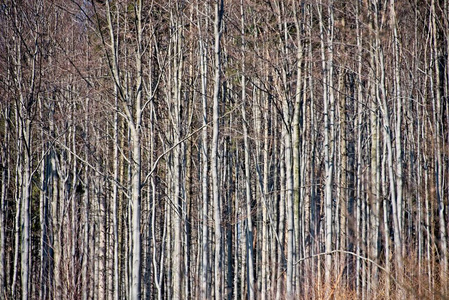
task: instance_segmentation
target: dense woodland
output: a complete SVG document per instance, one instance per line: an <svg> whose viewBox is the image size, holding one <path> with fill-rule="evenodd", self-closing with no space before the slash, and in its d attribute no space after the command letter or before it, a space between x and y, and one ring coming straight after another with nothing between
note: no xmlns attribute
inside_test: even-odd
<svg viewBox="0 0 449 300"><path fill-rule="evenodd" d="M449 295L448 237L449 221L449 0L282 0L270 1L248 0L104 0L5 0L0 2L0 299L305 299L440 299Z"/></svg>

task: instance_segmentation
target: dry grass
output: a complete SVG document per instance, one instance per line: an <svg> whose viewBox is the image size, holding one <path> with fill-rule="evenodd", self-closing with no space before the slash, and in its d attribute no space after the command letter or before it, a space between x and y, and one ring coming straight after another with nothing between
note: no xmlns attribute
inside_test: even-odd
<svg viewBox="0 0 449 300"><path fill-rule="evenodd" d="M362 296L362 291L357 292L355 288L355 278L344 277L343 271L339 271L332 278L331 283L325 283L323 279L315 277L311 282L315 282L313 288L303 290L309 290L309 295L297 295L297 299L341 300L372 299L386 300L395 299L405 299L409 300L416 299L449 299L449 274L442 274L440 271L440 265L435 261L428 262L424 261L419 262L415 259L417 256L410 253L404 260L404 272L398 276L393 272L388 273L384 270L380 269L376 282L371 282L368 284L369 277L365 277L365 289ZM324 269L319 273L324 274ZM430 267L431 274L428 272ZM371 285L370 289L366 288ZM345 268L337 268L341 270Z"/></svg>

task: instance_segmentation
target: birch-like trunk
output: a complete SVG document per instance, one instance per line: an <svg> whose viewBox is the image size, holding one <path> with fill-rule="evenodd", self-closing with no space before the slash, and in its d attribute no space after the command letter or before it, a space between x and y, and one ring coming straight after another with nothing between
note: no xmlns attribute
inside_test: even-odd
<svg viewBox="0 0 449 300"><path fill-rule="evenodd" d="M323 4L321 1L318 7L320 34L321 58L323 79L324 127L324 149L325 171L324 203L325 209L325 251L330 252L332 248L332 193L334 165L334 104L333 81L333 32L334 28L333 11L333 7L332 3L328 3L328 23L327 27L324 26L323 13ZM325 274L326 296L330 293L332 266L332 256L329 254L325 256Z"/></svg>
<svg viewBox="0 0 449 300"><path fill-rule="evenodd" d="M184 298L182 284L184 272L183 271L182 240L182 220L185 216L184 203L184 198L181 192L185 189L181 171L182 163L185 159L184 154L185 143L180 143L173 151L173 164L172 168L173 180L173 200L174 205L172 218L174 226L174 240L173 263L173 299L180 299ZM173 53L172 72L173 83L169 82L168 86L172 89L171 93L173 96L173 103L167 104L172 108L171 116L173 128L173 143L177 144L181 141L184 130L182 120L183 108L181 96L182 92L183 59L182 46L182 28L183 24L171 12L171 20L173 28L179 28L174 32L174 40L172 48Z"/></svg>
<svg viewBox="0 0 449 300"><path fill-rule="evenodd" d="M215 9L214 34L215 39L214 46L214 56L215 60L214 71L213 108L213 127L212 142L211 157L212 163L211 167L212 179L212 185L214 216L214 235L215 239L214 264L214 295L217 300L222 298L222 269L222 232L221 209L219 182L219 169L218 165L219 161L218 145L219 135L220 98L221 76L221 42L223 11L223 0L216 0Z"/></svg>
<svg viewBox="0 0 449 300"><path fill-rule="evenodd" d="M9 104L1 113L5 121L3 136L4 136L3 146L0 153L1 157L1 180L2 184L0 194L0 291L2 291L2 294L6 296L7 291L6 286L6 272L7 268L6 261L6 237L5 233L6 223L7 194L7 192L10 182L10 155L8 150L10 146L10 142L11 140L10 135L11 135L9 123L10 111Z"/></svg>
<svg viewBox="0 0 449 300"><path fill-rule="evenodd" d="M255 286L254 269L253 236L252 207L251 179L250 176L250 159L248 133L248 121L246 115L246 108L247 104L246 99L246 93L245 58L246 60L245 51L245 22L244 1L242 0L240 2L241 23L242 53L241 97L242 103L242 118L243 128L244 150L245 180L246 213L247 228L246 231L246 243L247 277L248 299L253 300L255 296Z"/></svg>
<svg viewBox="0 0 449 300"><path fill-rule="evenodd" d="M124 116L129 129L130 159L129 171L130 179L130 207L131 211L130 220L130 232L132 243L129 262L130 274L129 294L132 299L140 299L141 295L141 272L142 266L141 249L142 245L141 240L141 198L142 182L141 177L142 167L141 146L142 124L142 117L144 105L142 102L143 76L142 69L144 48L143 47L142 0L137 0L134 5L134 13L133 20L136 34L134 48L135 53L134 68L134 84L135 90L132 96L129 90L129 83L127 79L129 75L127 75L123 82L120 75L117 43L111 19L111 10L108 1L106 5L106 10L110 44L107 46L104 42L103 46L110 48L105 50L109 54L108 66L114 85L120 96L121 110Z"/></svg>
<svg viewBox="0 0 449 300"><path fill-rule="evenodd" d="M340 164L339 166L340 180L338 196L339 212L339 218L338 237L339 247L336 249L346 250L347 228L347 212L348 190L348 147L347 142L348 138L347 131L347 122L346 99L354 99L354 85L353 74L348 74L342 70L340 70L339 79L339 92L345 91L343 87L345 84L349 86L343 94L339 94L339 115L340 133L339 140ZM339 274L343 274L344 269L346 266L346 255L341 253L339 260Z"/></svg>
<svg viewBox="0 0 449 300"><path fill-rule="evenodd" d="M263 189L262 191L263 195L262 214L262 239L261 243L262 247L261 262L261 279L262 281L261 300L265 300L270 298L271 282L269 272L269 251L270 247L269 232L269 224L268 207L270 204L271 195L270 197L269 176L270 176L269 172L270 160L269 162L270 140L269 136L270 128L270 101L268 96L266 96L262 108L264 108L264 131L263 140L264 144L263 153L263 181L262 185Z"/></svg>
<svg viewBox="0 0 449 300"><path fill-rule="evenodd" d="M30 277L31 257L30 253L31 249L30 223L31 217L30 205L31 197L31 129L31 120L27 118L20 121L24 123L22 128L23 156L23 167L21 201L22 201L21 210L21 230L22 228L21 237L21 280L22 300L27 300L31 297L30 292L30 286L29 281Z"/></svg>
<svg viewBox="0 0 449 300"><path fill-rule="evenodd" d="M385 79L385 67L384 67L382 50L380 49L379 59L381 76L381 83L380 87L381 93L381 109L383 122L384 140L387 150L388 175L390 186L390 197L392 205L393 220L393 224L395 256L397 268L398 271L403 269L402 258L402 240L398 216L398 207L399 203L397 202L395 182L394 171L392 139L393 141L389 112L386 100Z"/></svg>
<svg viewBox="0 0 449 300"><path fill-rule="evenodd" d="M288 57L290 54L288 43L289 43L288 23L287 18L288 7L285 7L285 3L281 1L278 5L277 9L279 14L278 19L279 40L282 46L281 51L282 58L281 60L280 81L277 86L279 90L280 98L282 102L282 138L284 154L284 173L280 176L284 176L285 180L281 186L285 189L282 200L285 204L285 211L286 215L285 226L286 233L285 238L286 248L286 292L285 297L288 299L293 299L294 293L294 277L293 262L295 258L294 247L295 232L294 225L294 199L293 150L292 136L293 132L292 127L292 117L294 108L292 104L291 85L289 82L290 78L290 72L288 62Z"/></svg>
<svg viewBox="0 0 449 300"><path fill-rule="evenodd" d="M202 116L202 124L203 128L201 134L201 148L200 152L202 169L201 174L201 194L202 198L201 209L201 250L200 285L200 297L204 299L210 298L210 282L208 274L209 268L209 228L208 224L209 186L209 175L208 177L209 167L208 145L209 143L207 122L208 124L207 81L207 69L207 56L202 27L202 24L199 24L199 58L200 68L201 90ZM207 20L205 26L207 29Z"/></svg>
<svg viewBox="0 0 449 300"><path fill-rule="evenodd" d="M300 226L302 211L301 212L303 197L301 191L301 182L303 174L301 174L302 165L301 164L301 135L303 124L301 113L303 112L303 95L304 91L301 90L303 79L302 72L303 56L302 27L301 19L304 15L300 15L295 1L293 1L293 6L296 32L296 40L297 44L296 55L296 87L294 91L295 99L293 109L293 119L291 128L292 134L292 160L293 165L292 176L293 183L292 190L293 213L294 243L293 247L292 260L294 260L301 256L301 230L304 226ZM300 265L292 266L294 270L293 288L299 289L301 282ZM292 291L292 298L294 295L295 291Z"/></svg>
<svg viewBox="0 0 449 300"><path fill-rule="evenodd" d="M378 2L375 6L374 18L375 28L374 27L375 41L376 65L378 66L379 78L380 78L379 87L380 94L378 100L382 117L383 133L384 143L386 144L387 152L388 176L389 180L390 196L392 211L394 242L394 246L396 267L396 271L400 271L403 269L402 256L402 239L398 215L399 208L398 207L396 188L395 184L396 180L394 173L393 148L393 135L390 118L390 113L387 101L386 71L384 61L384 55L380 40L379 23L377 19L377 11L379 3Z"/></svg>
<svg viewBox="0 0 449 300"><path fill-rule="evenodd" d="M398 30L397 26L395 4L395 0L390 0L389 6L390 12L390 20L393 31L393 61L394 93L396 108L395 139L396 161L396 186L397 196L396 194L398 226L401 236L403 235L403 226L402 222L404 221L403 212L403 188L402 147L402 132L402 107L401 82L399 48ZM406 255L405 251L401 247L401 256ZM400 279L403 271L401 268L399 273Z"/></svg>
<svg viewBox="0 0 449 300"><path fill-rule="evenodd" d="M255 295L254 261L253 244L253 233L252 210L252 199L250 179L250 161L248 133L248 121L246 117L245 104L242 107L243 130L244 140L244 153L245 175L245 186L246 208L246 214L247 226L246 233L247 277L248 299L254 299ZM246 76L242 75L242 102L246 104L246 97L245 93L246 86L245 81L245 77Z"/></svg>
<svg viewBox="0 0 449 300"><path fill-rule="evenodd" d="M275 277L276 279L276 300L284 299L282 298L285 297L285 281L284 277L285 267L285 222L285 209L286 205L284 200L285 198L285 191L281 191L277 196L275 200L277 204L273 206L277 212L277 234L275 243L273 248L276 248L276 261L275 259L276 273ZM283 161L281 158L281 153L278 158L279 158L279 171L277 175L279 176L279 184L273 189L276 190L285 186L285 158ZM285 134L282 132L282 136ZM279 145L278 147L282 149Z"/></svg>
<svg viewBox="0 0 449 300"><path fill-rule="evenodd" d="M445 291L446 287L448 272L448 257L447 250L446 225L444 212L445 210L444 189L443 156L441 150L443 147L443 140L441 136L441 130L443 126L442 105L443 99L441 93L442 88L441 81L441 73L440 52L438 49L438 38L437 26L438 18L436 14L436 7L435 0L431 0L431 27L433 48L431 52L431 58L434 60L430 63L434 66L435 82L432 89L434 92L432 96L432 100L434 133L434 144L436 157L435 158L434 173L435 191L438 208L438 217L439 221L438 228L440 249L441 253L441 267L440 271L441 281L441 285ZM431 78L431 83L433 82L433 78Z"/></svg>
<svg viewBox="0 0 449 300"><path fill-rule="evenodd" d="M140 134L140 129L131 127L131 148L132 153L131 160L132 158L131 171L131 194L132 216L131 232L132 236L131 266L132 268L131 273L130 296L133 299L140 299L141 281L141 235L140 230L141 206L141 157Z"/></svg>
<svg viewBox="0 0 449 300"><path fill-rule="evenodd" d="M17 164L18 180L17 184L18 197L16 209L16 249L14 265L13 286L13 298L15 295L15 285L18 265L19 237L20 235L20 248L21 298L25 300L31 297L30 293L31 244L31 189L32 147L31 143L32 137L31 128L34 103L37 99L35 94L37 89L36 84L38 74L38 55L39 45L38 40L34 33L34 30L39 31L39 22L33 23L31 28L23 26L23 13L17 3L12 3L14 34L12 41L12 53L7 54L12 55L11 59L14 64L11 70L13 75L14 89L16 92L16 120L18 136L17 137ZM31 33L31 41L26 41ZM38 11L39 7L30 7ZM20 217L20 231L19 228L19 215ZM27 45L27 42L31 42L31 45ZM26 32L28 28L30 32ZM28 51L23 51L23 48ZM25 71L25 64L27 68Z"/></svg>
<svg viewBox="0 0 449 300"><path fill-rule="evenodd" d="M115 107L113 123L113 171L112 194L112 208L113 230L113 281L114 285L110 288L113 290L113 300L119 300L120 292L119 275L120 277L119 256L119 199L118 195L119 175L119 119L118 115L119 105L119 90L117 84L114 84L114 109ZM115 79L117 80L119 75L118 64L118 55L117 51L118 47L118 40L115 40L112 23L109 2L107 2L107 18L110 35L110 41L112 46L113 62L116 75ZM117 20L119 15L119 6L116 6ZM120 29L119 25L117 23L117 31Z"/></svg>
<svg viewBox="0 0 449 300"><path fill-rule="evenodd" d="M90 266L89 262L90 250L89 236L90 228L90 185L89 168L87 164L84 167L85 178L84 179L84 189L85 189L83 197L83 215L82 219L83 225L82 252L82 272L81 277L82 287L81 296L83 300L89 299L89 286L90 280L89 276ZM89 127L89 108L90 102L88 97L85 101L85 105L84 128L86 136L86 139L84 147L84 160L89 162L89 148L88 141L90 132Z"/></svg>

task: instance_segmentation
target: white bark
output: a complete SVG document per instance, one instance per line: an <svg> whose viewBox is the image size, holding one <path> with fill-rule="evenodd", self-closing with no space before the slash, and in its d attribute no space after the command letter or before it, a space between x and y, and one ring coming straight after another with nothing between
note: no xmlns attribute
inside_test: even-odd
<svg viewBox="0 0 449 300"><path fill-rule="evenodd" d="M332 193L334 165L334 111L333 74L333 33L334 27L332 3L328 3L328 27L324 28L324 21L322 15L323 4L320 2L318 9L319 17L321 54L323 78L324 126L324 149L325 171L325 187L324 191L325 219L325 251L329 253L332 249ZM325 261L325 276L326 294L330 293L332 266L332 257L326 254ZM325 42L325 29L327 34L327 38Z"/></svg>
<svg viewBox="0 0 449 300"><path fill-rule="evenodd" d="M122 111L124 115L129 129L130 139L130 183L131 217L130 231L132 242L132 247L130 253L130 279L129 294L132 299L140 299L141 295L141 268L142 270L141 253L141 193L142 185L141 176L142 168L141 161L142 161L141 152L142 116L143 112L142 93L143 86L142 60L144 51L143 46L142 2L143 1L139 0L134 4L134 23L136 27L136 36L134 48L135 52L135 92L132 98L128 89L128 82L122 82L120 77L118 61L118 51L112 24L109 2L107 2L106 9L110 42L109 49L112 57L112 61L108 61L109 67L114 83L115 87L119 92Z"/></svg>
<svg viewBox="0 0 449 300"><path fill-rule="evenodd" d="M301 191L301 182L303 174L301 174L301 134L303 125L301 120L303 93L305 92L301 90L303 80L302 71L303 57L302 30L301 16L298 15L299 13L296 2L293 0L293 6L296 32L296 40L297 44L296 55L296 77L296 88L294 92L295 99L293 109L293 120L291 128L292 134L292 156L293 164L292 177L293 183L292 187L293 217L294 238L292 260L294 260L298 257L300 257L301 235L302 226L300 226L301 216L302 211L301 210L303 198ZM299 266L295 266L294 275L294 287L299 288L300 286L300 271Z"/></svg>
<svg viewBox="0 0 449 300"><path fill-rule="evenodd" d="M441 137L441 130L443 117L442 114L442 105L443 99L441 95L441 89L440 54L438 50L438 36L436 22L437 22L436 7L435 0L431 0L431 28L433 44L432 55L435 72L435 86L432 85L433 79L431 79L432 90L435 90L432 101L434 130L435 132L435 145L434 145L436 154L435 163L435 189L438 206L439 225L438 228L440 238L441 256L441 269L442 287L446 286L446 278L448 274L448 261L447 248L446 225L444 212L445 208L444 193L444 178L443 167L444 169L443 157L441 150L443 146L443 140Z"/></svg>
<svg viewBox="0 0 449 300"><path fill-rule="evenodd" d="M203 126L201 138L201 162L202 166L201 181L202 204L201 211L201 250L200 288L200 297L204 299L210 298L210 292L208 276L209 264L209 236L208 215L209 195L208 191L209 187L209 180L208 171L209 167L208 148L208 130L207 126L208 118L207 89L207 57L205 43L202 28L202 24L199 24L199 57L200 67L201 89L202 115L202 126ZM205 27L207 28L207 22Z"/></svg>
<svg viewBox="0 0 449 300"><path fill-rule="evenodd" d="M248 135L248 121L246 117L246 108L247 104L246 99L246 93L245 58L246 60L245 51L245 25L244 2L243 0L240 1L241 23L242 53L242 73L241 80L242 88L241 86L242 107L242 111L244 143L244 154L245 176L246 214L247 223L246 238L247 272L247 277L248 299L250 300L254 299L255 295L254 261L253 242L252 202L251 186L250 169L250 159Z"/></svg>
<svg viewBox="0 0 449 300"><path fill-rule="evenodd" d="M380 98L381 96L381 109L383 122L384 140L387 148L387 152L388 174L390 186L390 197L392 205L393 221L394 243L396 263L399 271L403 269L402 260L402 240L399 222L398 213L398 207L399 203L397 202L395 182L394 172L393 155L391 124L390 120L389 113L386 101L385 78L385 69L383 61L383 54L379 53L379 58L381 77L381 84L380 88L381 92Z"/></svg>
<svg viewBox="0 0 449 300"><path fill-rule="evenodd" d="M183 273L182 240L182 224L181 220L184 216L185 211L183 207L184 198L181 192L183 183L181 168L182 161L184 160L184 143L178 144L182 137L183 130L182 117L182 102L181 95L183 70L182 35L182 24L178 24L178 20L172 15L172 27L178 29L175 31L174 44L172 47L173 55L173 84L169 83L172 87L173 103L168 104L172 109L171 117L173 126L173 142L178 145L173 152L173 200L174 206L172 218L174 225L174 240L173 263L173 299L180 299L184 298L182 293L183 291L182 284L184 272Z"/></svg>
<svg viewBox="0 0 449 300"><path fill-rule="evenodd" d="M283 299L285 291L285 282L284 278L285 266L285 256L284 252L285 242L285 209L286 203L281 199L285 199L285 192L281 192L279 197L277 196L278 207L274 206L276 207L278 212L278 217L277 238L273 248L277 248L277 252L276 263L277 271L275 276L276 280L276 300ZM278 176L279 176L279 185L273 189L285 186L284 185L286 180L285 177L285 160L279 159L280 169Z"/></svg>
<svg viewBox="0 0 449 300"><path fill-rule="evenodd" d="M400 234L403 235L403 226L402 222L404 221L403 214L403 199L402 201L403 188L402 147L401 135L402 127L401 129L402 121L402 102L400 74L400 68L399 45L395 6L395 0L390 0L390 20L393 31L393 44L394 60L393 65L394 87L394 94L396 106L395 140L396 154L396 175L397 205L398 223ZM401 248L401 256L407 254ZM401 274L402 270L400 270Z"/></svg>
<svg viewBox="0 0 449 300"><path fill-rule="evenodd" d="M118 300L120 295L119 274L119 224L118 220L119 216L118 211L119 202L118 195L119 173L119 159L118 155L119 149L119 124L118 119L119 99L119 92L117 84L114 84L114 109L115 107L113 126L113 172L112 195L112 207L113 229L113 278L114 286L112 287L114 300ZM112 51L113 62L115 73L114 77L117 82L119 76L117 51L118 49L118 38L116 42L113 30L109 1L106 2L107 12L107 18L110 36L110 40L112 47L111 51ZM116 6L117 14L117 20L119 15L119 6ZM119 24L117 21L117 32L119 29Z"/></svg>
<svg viewBox="0 0 449 300"><path fill-rule="evenodd" d="M222 233L221 208L218 170L219 156L218 150L219 128L219 102L221 82L221 58L220 60L221 47L220 43L222 30L223 6L223 0L217 0L215 7L214 38L215 36L214 51L215 60L214 71L213 112L213 124L212 147L211 156L212 164L211 168L212 176L213 208L214 206L214 235L215 239L214 274L214 279L215 299L220 300L222 297Z"/></svg>
<svg viewBox="0 0 449 300"><path fill-rule="evenodd" d="M269 230L268 221L269 223L268 212L268 208L270 196L269 185L269 167L270 163L269 158L269 146L270 140L268 136L269 132L269 120L270 108L269 99L267 96L263 107L265 110L263 115L264 117L264 134L263 139L264 143L263 154L263 178L262 191L263 195L262 214L262 235L261 274L262 286L261 295L261 299L265 300L269 298L270 294L269 292L271 288L269 270L269 245L270 243L268 234Z"/></svg>
<svg viewBox="0 0 449 300"><path fill-rule="evenodd" d="M3 142L5 147L2 148L1 153L1 179L2 184L0 194L0 291L6 291L6 272L7 268L6 261L6 255L5 251L6 247L6 238L5 234L6 220L5 216L6 214L7 194L7 190L10 183L10 171L9 167L10 159L9 151L7 151L10 145L10 138L9 117L10 111L9 106L6 106L4 110L1 113L5 121L4 130L4 140Z"/></svg>
<svg viewBox="0 0 449 300"><path fill-rule="evenodd" d="M24 158L23 167L22 188L21 199L22 203L21 208L22 212L21 213L22 217L21 222L22 233L21 252L21 278L22 300L28 300L30 296L29 284L30 274L30 265L31 267L30 256L31 244L30 227L31 211L30 213L31 189L31 144L30 146L31 138L31 120L27 119L24 121L23 134Z"/></svg>

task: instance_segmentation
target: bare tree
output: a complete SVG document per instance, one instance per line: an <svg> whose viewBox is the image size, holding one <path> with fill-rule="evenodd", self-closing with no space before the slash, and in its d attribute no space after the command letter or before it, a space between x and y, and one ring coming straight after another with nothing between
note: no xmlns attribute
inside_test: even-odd
<svg viewBox="0 0 449 300"><path fill-rule="evenodd" d="M211 160L212 186L214 215L214 235L215 239L214 264L214 293L215 299L221 299L222 287L222 266L223 262L222 251L222 234L221 207L219 185L219 165L219 151L218 147L219 139L219 118L220 114L219 107L221 80L221 37L223 30L223 26L222 22L223 18L223 0L217 0L215 4L214 37L214 77L213 100L213 128L212 139Z"/></svg>

